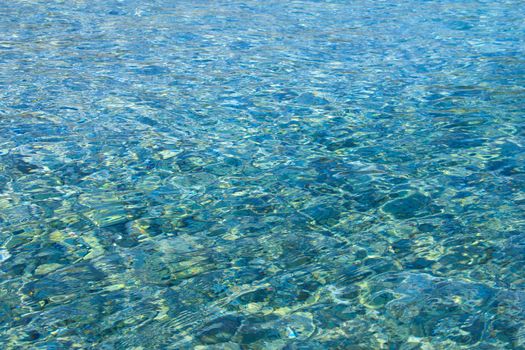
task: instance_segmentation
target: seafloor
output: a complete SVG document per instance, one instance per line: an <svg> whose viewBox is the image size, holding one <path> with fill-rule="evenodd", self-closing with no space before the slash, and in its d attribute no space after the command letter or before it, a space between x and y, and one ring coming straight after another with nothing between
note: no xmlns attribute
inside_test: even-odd
<svg viewBox="0 0 525 350"><path fill-rule="evenodd" d="M525 349L525 2L521 0L258 1L138 0L115 1L0 0L0 349L94 349L99 350L204 349L374 349L403 350L458 349Z"/></svg>

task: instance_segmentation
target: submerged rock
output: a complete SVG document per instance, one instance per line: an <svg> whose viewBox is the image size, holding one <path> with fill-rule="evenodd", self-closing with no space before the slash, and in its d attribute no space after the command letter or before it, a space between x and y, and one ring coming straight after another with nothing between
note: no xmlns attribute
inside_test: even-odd
<svg viewBox="0 0 525 350"><path fill-rule="evenodd" d="M325 105L329 104L329 101L313 93L304 93L297 97L295 101L300 104L307 105Z"/></svg>
<svg viewBox="0 0 525 350"><path fill-rule="evenodd" d="M395 199L387 203L383 206L383 210L398 219L407 219L420 216L427 215L429 212L431 202L430 198L420 193L414 193L404 197Z"/></svg>
<svg viewBox="0 0 525 350"><path fill-rule="evenodd" d="M199 334L199 338L203 343L208 344L212 344L228 342L235 334L241 325L242 317L231 315L218 318L212 321L203 327L203 330Z"/></svg>

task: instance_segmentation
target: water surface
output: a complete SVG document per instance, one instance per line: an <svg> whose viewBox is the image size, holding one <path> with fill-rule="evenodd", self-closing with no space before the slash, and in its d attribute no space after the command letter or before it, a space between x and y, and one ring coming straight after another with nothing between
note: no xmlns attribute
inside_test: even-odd
<svg viewBox="0 0 525 350"><path fill-rule="evenodd" d="M370 1L166 1L52 1L0 1L0 345L8 349L525 349L525 1L485 1Z"/></svg>

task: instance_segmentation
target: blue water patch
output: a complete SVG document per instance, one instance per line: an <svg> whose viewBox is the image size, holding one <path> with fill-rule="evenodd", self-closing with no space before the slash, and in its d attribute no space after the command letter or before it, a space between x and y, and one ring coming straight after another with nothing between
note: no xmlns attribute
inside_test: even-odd
<svg viewBox="0 0 525 350"><path fill-rule="evenodd" d="M372 1L199 1L69 1L0 1L0 348L5 349L477 349L525 349L525 2L516 0Z"/></svg>

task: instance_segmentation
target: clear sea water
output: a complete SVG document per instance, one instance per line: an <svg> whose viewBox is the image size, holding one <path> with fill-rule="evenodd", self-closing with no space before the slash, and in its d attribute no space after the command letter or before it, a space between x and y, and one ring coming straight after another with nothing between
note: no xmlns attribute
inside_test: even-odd
<svg viewBox="0 0 525 350"><path fill-rule="evenodd" d="M525 2L520 0L483 1L467 0L200 1L2 0L0 4L0 349L287 349L486 349L525 349Z"/></svg>

